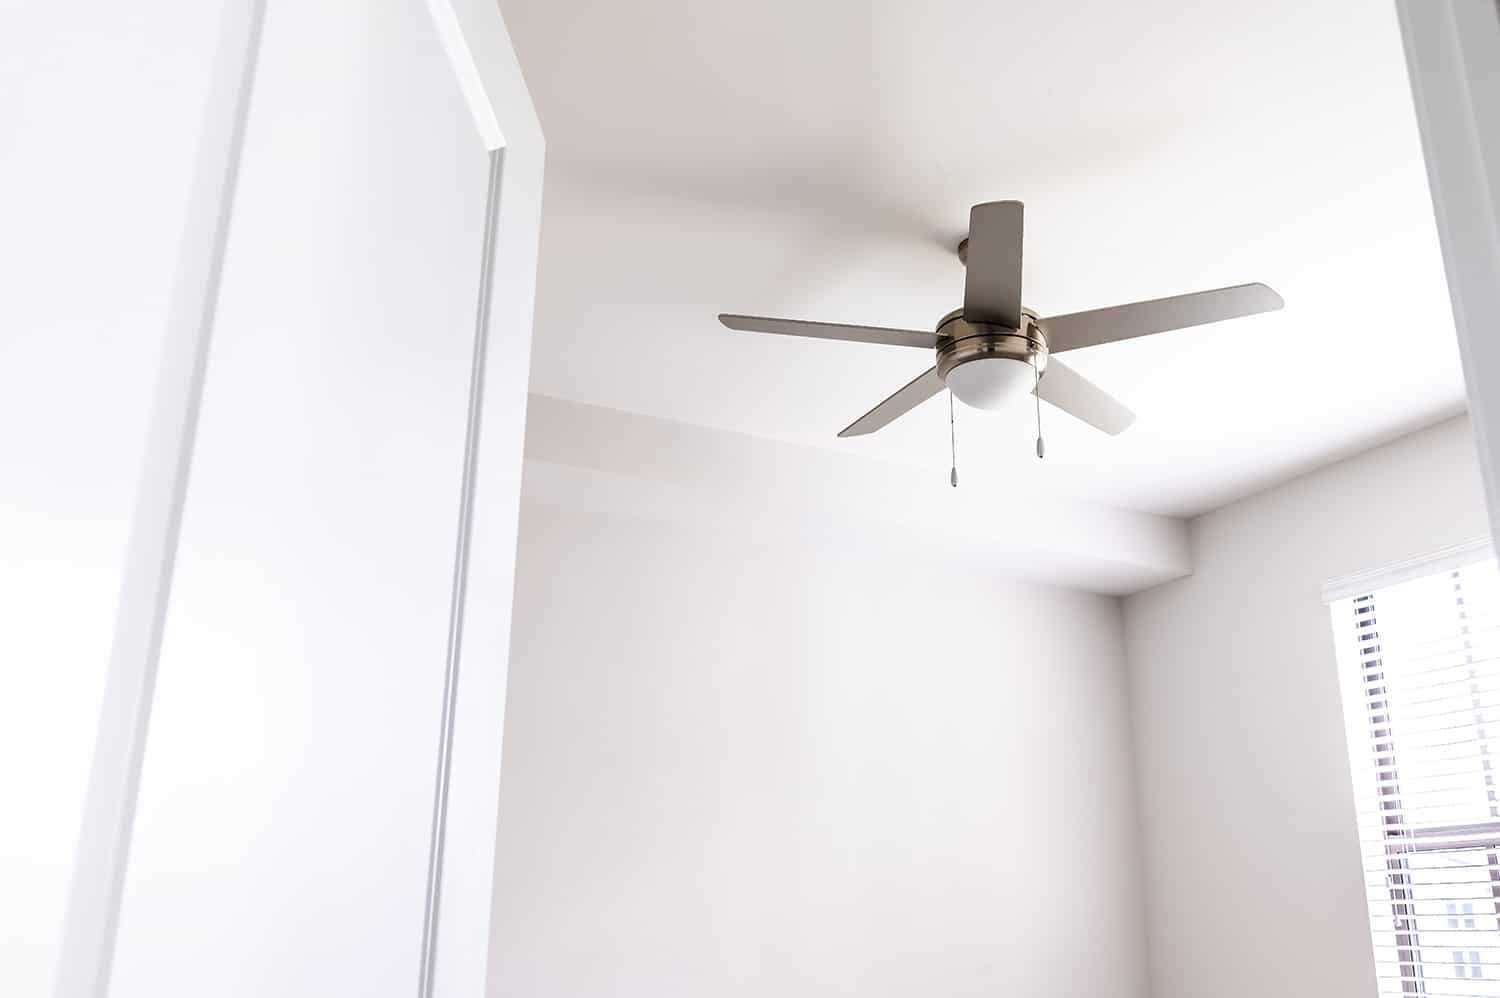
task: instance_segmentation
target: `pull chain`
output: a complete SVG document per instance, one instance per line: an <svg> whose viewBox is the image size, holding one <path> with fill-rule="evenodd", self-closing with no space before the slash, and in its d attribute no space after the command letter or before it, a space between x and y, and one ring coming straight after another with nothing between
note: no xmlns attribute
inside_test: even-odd
<svg viewBox="0 0 1500 998"><path fill-rule="evenodd" d="M953 396L950 389L948 395L950 414L950 452L951 456L950 485L956 489L958 483L958 478L956 468L956 436L954 426L954 415Z"/></svg>
<svg viewBox="0 0 1500 998"><path fill-rule="evenodd" d="M1042 435L1040 411L1039 380L1039 370L1036 363L1036 357L1034 353L1031 358L1034 374L1034 396L1036 408L1037 435L1036 450L1037 459L1043 459L1045 455L1045 448Z"/></svg>

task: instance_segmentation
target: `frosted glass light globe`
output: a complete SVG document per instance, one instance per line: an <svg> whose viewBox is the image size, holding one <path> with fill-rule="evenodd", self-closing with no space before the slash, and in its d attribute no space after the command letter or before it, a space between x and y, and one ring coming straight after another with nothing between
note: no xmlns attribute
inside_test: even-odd
<svg viewBox="0 0 1500 998"><path fill-rule="evenodd" d="M1034 387L1036 376L1031 365L1025 361L1006 357L981 357L962 364L948 372L945 382L956 398L970 406L983 409L995 409L1028 392Z"/></svg>

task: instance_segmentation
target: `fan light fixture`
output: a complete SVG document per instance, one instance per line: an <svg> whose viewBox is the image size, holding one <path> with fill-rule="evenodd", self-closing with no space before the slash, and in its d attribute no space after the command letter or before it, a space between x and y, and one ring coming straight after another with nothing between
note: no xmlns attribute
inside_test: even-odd
<svg viewBox="0 0 1500 998"><path fill-rule="evenodd" d="M972 407L983 409L997 409L1018 398L1025 396L1036 385L1037 375L1031 364L1018 358L995 356L975 358L957 366L947 373L946 385L958 400Z"/></svg>

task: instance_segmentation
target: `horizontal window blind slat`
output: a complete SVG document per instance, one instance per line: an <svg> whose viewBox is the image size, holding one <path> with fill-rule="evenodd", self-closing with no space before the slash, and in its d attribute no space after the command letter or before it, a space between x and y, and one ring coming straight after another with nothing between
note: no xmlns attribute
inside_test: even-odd
<svg viewBox="0 0 1500 998"><path fill-rule="evenodd" d="M1482 675L1475 675L1471 666L1467 664L1457 668L1465 670L1469 674L1402 689L1392 689L1389 683L1383 680L1378 692L1371 693L1367 698L1368 705L1372 708L1382 707L1415 709L1427 704L1500 691L1500 661L1495 669ZM1443 672L1456 671L1446 667Z"/></svg>
<svg viewBox="0 0 1500 998"><path fill-rule="evenodd" d="M1377 998L1494 998L1496 981L1500 976L1500 970L1486 965L1487 974L1472 983L1479 985L1488 985L1487 990L1448 990L1455 986L1461 986L1466 983L1463 979L1455 980L1434 980L1425 977L1415 980L1392 977L1377 977ZM1402 990L1403 986L1412 990Z"/></svg>
<svg viewBox="0 0 1500 998"><path fill-rule="evenodd" d="M1480 780L1487 775L1500 776L1500 768L1489 770L1482 767L1483 760L1476 757L1461 760L1467 764L1461 768L1429 768L1415 773L1415 767L1403 765L1401 771L1406 777L1405 781L1398 777L1373 781L1373 786L1379 789L1378 794L1362 796L1358 799L1381 800L1400 795L1399 791L1403 784L1421 786L1421 790L1408 791L1408 793L1423 793L1444 792L1450 789L1471 789L1475 780ZM1496 753L1495 761L1500 764L1500 753ZM1453 781L1452 787L1446 786L1446 781Z"/></svg>
<svg viewBox="0 0 1500 998"><path fill-rule="evenodd" d="M1381 998L1458 998L1492 998L1495 992L1491 990L1450 990L1454 987L1468 983L1463 979L1454 980L1434 979L1430 970L1427 974L1413 977L1398 977L1393 974L1377 975L1377 987L1384 987L1376 993ZM1500 969L1488 964L1483 968L1487 973L1472 983L1481 985L1488 984L1492 987L1500 977ZM1420 990L1404 991L1399 989L1410 981L1420 985Z"/></svg>
<svg viewBox="0 0 1500 998"><path fill-rule="evenodd" d="M1429 751L1420 753L1402 752L1401 772L1419 772L1425 768L1430 768L1459 761L1474 761L1482 756L1475 748L1466 745L1442 751ZM1378 755L1371 753L1363 761L1372 765L1375 770L1383 772L1387 770L1394 772L1394 758L1387 764L1381 765L1381 755L1389 755L1390 751ZM1500 767L1500 749L1493 754L1497 767Z"/></svg>
<svg viewBox="0 0 1500 998"><path fill-rule="evenodd" d="M1369 661L1394 652L1398 652L1401 659L1419 673L1422 658L1445 647L1452 647L1454 642L1467 642L1479 647L1492 647L1500 634L1500 612L1485 611L1480 612L1451 603L1444 608L1442 617L1421 621L1406 619L1394 626L1390 617L1383 618L1373 615L1358 623L1355 634L1356 652L1359 658Z"/></svg>
<svg viewBox="0 0 1500 998"><path fill-rule="evenodd" d="M1365 884L1370 890L1372 903L1388 904L1391 899L1386 892L1397 887L1397 881L1383 876L1378 878L1369 876L1377 871L1367 870ZM1429 890L1444 887L1470 887L1485 886L1492 881L1480 880L1436 881L1423 881L1423 886ZM1424 895L1422 900L1473 900L1474 896L1456 892L1446 895L1440 894Z"/></svg>
<svg viewBox="0 0 1500 998"><path fill-rule="evenodd" d="M1465 850L1500 849L1500 836L1475 833L1471 834L1456 833L1451 835L1435 831L1443 826L1424 826L1422 835L1386 835L1370 843L1367 854L1392 856L1429 854Z"/></svg>
<svg viewBox="0 0 1500 998"><path fill-rule="evenodd" d="M1477 884L1473 870L1486 870L1495 864L1487 863L1476 863L1471 866L1441 866L1422 871L1427 877L1424 882L1430 887L1451 887L1456 884ZM1369 879L1378 872L1380 876L1394 875L1400 871L1387 866L1366 866L1365 871L1365 878ZM1439 873L1457 878L1458 879L1443 879Z"/></svg>
<svg viewBox="0 0 1500 998"><path fill-rule="evenodd" d="M1500 775L1500 771L1476 767L1471 770L1459 770L1455 773L1441 773L1429 780L1412 778L1383 780L1379 783L1380 791L1358 799L1379 803L1391 803L1395 801L1442 801L1443 795L1463 795L1484 794L1485 789L1497 789L1493 778ZM1422 789L1412 789L1414 785Z"/></svg>
<svg viewBox="0 0 1500 998"><path fill-rule="evenodd" d="M1430 709L1430 705L1470 703L1477 697L1482 705L1488 697L1490 703L1500 687L1500 668L1482 673L1465 667L1460 674L1424 685L1400 687L1386 683L1379 689L1374 689L1365 696L1364 708L1373 711L1393 710L1411 715L1421 715ZM1372 717L1365 719L1367 728L1377 727L1380 722Z"/></svg>
<svg viewBox="0 0 1500 998"><path fill-rule="evenodd" d="M1403 741L1403 747L1407 750L1447 749L1464 744L1476 744L1498 740L1490 735L1475 732L1462 735L1444 735L1432 741L1425 738L1411 738ZM1371 753L1369 748L1365 746L1365 758L1370 758ZM1385 749L1377 749L1377 752L1385 752Z"/></svg>

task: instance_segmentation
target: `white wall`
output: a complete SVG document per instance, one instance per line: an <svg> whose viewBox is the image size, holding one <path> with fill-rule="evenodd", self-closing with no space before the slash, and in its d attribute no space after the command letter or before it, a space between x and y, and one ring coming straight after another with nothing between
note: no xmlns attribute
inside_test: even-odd
<svg viewBox="0 0 1500 998"><path fill-rule="evenodd" d="M496 958L503 994L520 996L901 995L1145 998L1136 820L1118 605L1114 599L985 578L975 568L808 536L746 533L533 506L523 508L501 809Z"/></svg>
<svg viewBox="0 0 1500 998"><path fill-rule="evenodd" d="M1319 589L1329 579L1433 551L1487 533L1485 507L1468 420L1461 417L1429 428L1206 515L1193 523L1195 574L1126 599L1125 620L1148 888L1151 971L1155 998L1366 997L1375 987L1332 634Z"/></svg>

